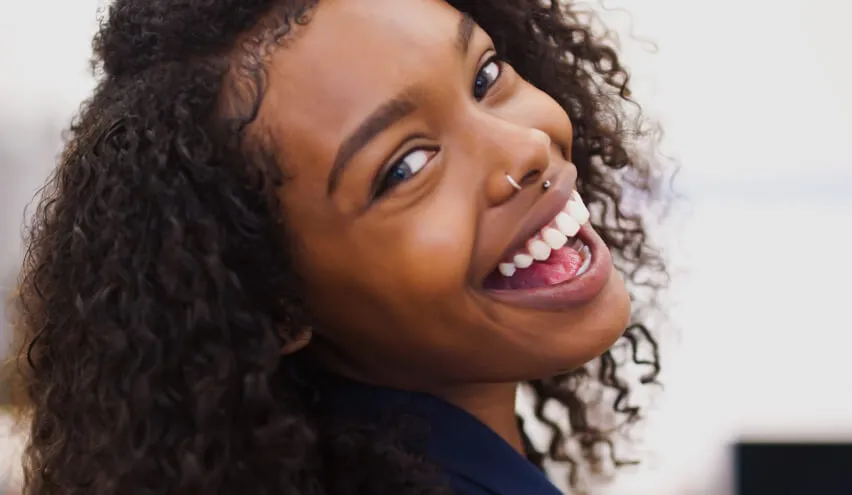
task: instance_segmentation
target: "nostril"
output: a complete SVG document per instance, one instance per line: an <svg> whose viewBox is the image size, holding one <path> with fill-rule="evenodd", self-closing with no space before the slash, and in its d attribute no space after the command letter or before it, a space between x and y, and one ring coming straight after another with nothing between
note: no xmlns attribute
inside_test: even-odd
<svg viewBox="0 0 852 495"><path fill-rule="evenodd" d="M525 186L533 183L537 181L542 175L542 171L538 169L534 169L529 171L518 181L521 186Z"/></svg>

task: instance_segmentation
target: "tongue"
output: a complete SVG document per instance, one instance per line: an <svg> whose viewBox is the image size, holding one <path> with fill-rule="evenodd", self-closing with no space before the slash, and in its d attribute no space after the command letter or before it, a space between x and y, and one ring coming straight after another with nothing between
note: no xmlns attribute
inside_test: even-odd
<svg viewBox="0 0 852 495"><path fill-rule="evenodd" d="M511 290L522 289L530 289L560 284L574 277L582 265L582 258L578 251L566 246L551 253L550 257L544 261L536 261L529 267L525 269L518 269L512 277L505 277L496 271L485 280L485 287L489 289Z"/></svg>

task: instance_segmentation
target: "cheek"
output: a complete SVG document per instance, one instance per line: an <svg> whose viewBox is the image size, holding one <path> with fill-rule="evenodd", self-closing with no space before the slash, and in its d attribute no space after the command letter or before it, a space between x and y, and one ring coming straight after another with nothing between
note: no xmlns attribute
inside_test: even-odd
<svg viewBox="0 0 852 495"><path fill-rule="evenodd" d="M384 245L390 247L391 258L377 259L376 263L386 263L396 271L399 278L393 282L421 293L436 296L459 289L466 283L473 249L474 233L473 223L457 210L454 214L450 208L432 208L423 214L405 221L405 225L391 229L392 233L385 240Z"/></svg>
<svg viewBox="0 0 852 495"><path fill-rule="evenodd" d="M550 95L530 84L525 82L524 87L517 98L513 99L512 103L505 111L504 119L541 130L550 136L554 143L562 149L565 157L569 157L573 138L573 129L571 121L565 110Z"/></svg>
<svg viewBox="0 0 852 495"><path fill-rule="evenodd" d="M380 212L340 231L338 235L330 235L330 229L310 230L304 240L299 262L309 290L309 298L315 313L331 317L336 325L366 327L424 320L447 310L447 302L457 299L466 288L475 236L475 220L468 205L462 205L437 197L423 200L423 205L386 216Z"/></svg>

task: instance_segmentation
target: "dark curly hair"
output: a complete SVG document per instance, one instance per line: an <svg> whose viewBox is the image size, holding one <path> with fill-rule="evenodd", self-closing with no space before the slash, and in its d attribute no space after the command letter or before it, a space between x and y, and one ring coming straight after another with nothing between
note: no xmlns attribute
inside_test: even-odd
<svg viewBox="0 0 852 495"><path fill-rule="evenodd" d="M310 319L304 307L275 193L283 180L267 143L245 137L246 126L255 118L265 91L264 61L269 50L285 43L295 24L310 23L311 0L115 0L94 40L97 88L73 122L59 164L45 188L32 225L18 293L18 331L24 345L19 361L21 387L32 427L25 459L26 493L33 494L380 494L445 493L425 481L431 469L427 462L399 448L393 433L323 417L314 407L325 386L299 357L282 357L278 349ZM469 13L492 37L498 50L519 74L555 99L569 113L574 131L573 161L579 170L578 188L592 210L592 222L614 254L616 267L628 282L633 301L633 318L622 338L633 366L645 368L641 383L655 383L660 367L656 340L644 322L667 278L664 263L648 238L640 206L654 200L657 174L632 143L651 132L626 109L634 108L628 88L629 77L609 40L590 31L588 14L567 3L520 0L448 0L458 10ZM641 411L629 404L627 383L617 372L623 365L612 349L587 366L563 375L528 383L537 419L551 432L548 446L539 452L525 435L529 458L541 467L547 460L568 464L570 484L578 484L579 467L600 463L599 445L612 445L618 426L635 422ZM567 422L544 414L550 402L567 410ZM599 421L610 408L615 411L615 426ZM610 448L607 457L619 465L629 462Z"/></svg>

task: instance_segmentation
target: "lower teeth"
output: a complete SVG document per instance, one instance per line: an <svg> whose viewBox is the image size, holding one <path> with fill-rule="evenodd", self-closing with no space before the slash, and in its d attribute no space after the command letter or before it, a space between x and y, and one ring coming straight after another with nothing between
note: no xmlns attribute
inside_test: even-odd
<svg viewBox="0 0 852 495"><path fill-rule="evenodd" d="M582 249L586 247L582 240L577 237L572 237L574 238L569 238L568 243L565 245L574 250L582 253Z"/></svg>
<svg viewBox="0 0 852 495"><path fill-rule="evenodd" d="M575 275L575 277L579 276L583 274L588 270L591 265L591 260L592 258L590 250L588 246L584 246L580 252L581 257L583 257L584 261L580 268Z"/></svg>

